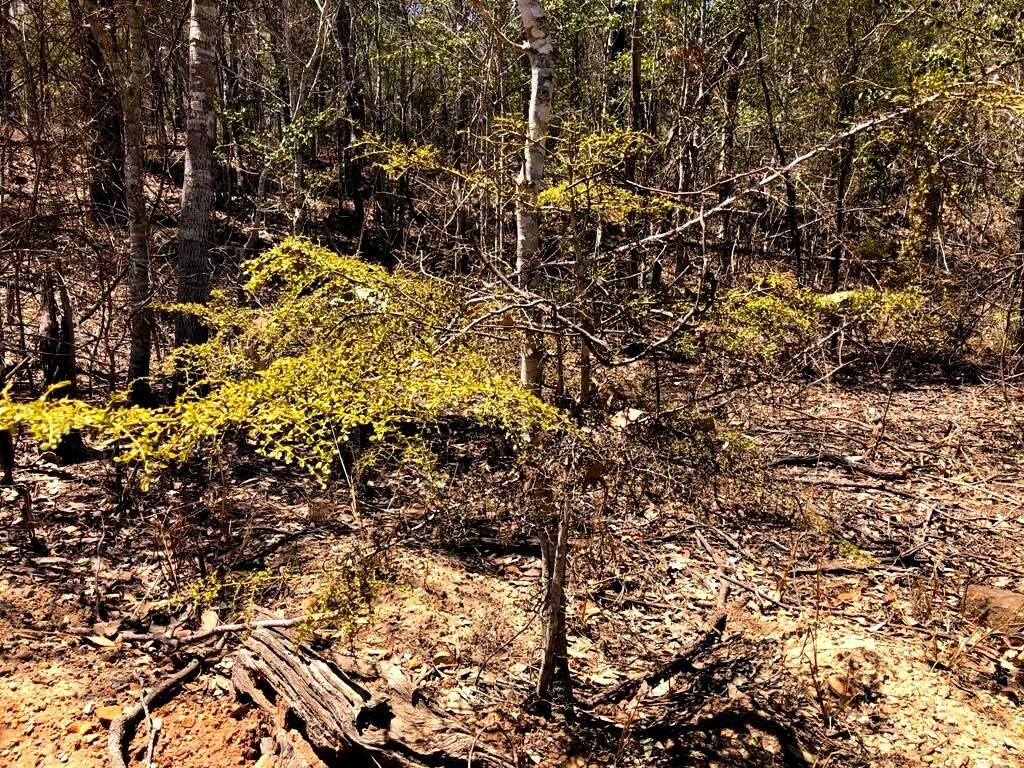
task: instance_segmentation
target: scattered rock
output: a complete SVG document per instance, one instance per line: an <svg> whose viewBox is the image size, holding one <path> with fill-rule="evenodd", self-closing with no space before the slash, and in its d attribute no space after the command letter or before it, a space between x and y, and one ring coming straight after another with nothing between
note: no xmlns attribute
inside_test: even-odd
<svg viewBox="0 0 1024 768"><path fill-rule="evenodd" d="M1020 634L1024 628L1024 594L998 588L981 585L970 585L967 589L965 599L965 611L966 615L983 625L1008 634Z"/></svg>
<svg viewBox="0 0 1024 768"><path fill-rule="evenodd" d="M121 706L111 705L109 706L102 706L97 708L96 711L97 718L103 723L108 724L112 722L116 719L121 716L122 712Z"/></svg>

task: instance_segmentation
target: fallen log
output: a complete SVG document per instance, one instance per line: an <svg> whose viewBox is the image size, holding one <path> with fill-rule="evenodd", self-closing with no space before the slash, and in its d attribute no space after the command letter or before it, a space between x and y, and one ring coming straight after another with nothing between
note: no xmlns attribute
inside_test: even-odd
<svg viewBox="0 0 1024 768"><path fill-rule="evenodd" d="M280 720L279 726L288 718L301 723L303 736L325 763L332 764L342 756L369 755L378 765L402 768L462 768L472 765L497 767L513 765L513 761L471 735L455 720L433 710L417 697L415 687L396 665L383 665L383 691L373 691L357 682L341 668L295 640L281 627L259 626L244 640L231 675L235 689Z"/></svg>

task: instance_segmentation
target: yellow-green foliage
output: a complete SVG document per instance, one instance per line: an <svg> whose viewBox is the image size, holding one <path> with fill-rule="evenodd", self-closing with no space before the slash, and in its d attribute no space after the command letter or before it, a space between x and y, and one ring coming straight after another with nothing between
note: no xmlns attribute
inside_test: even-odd
<svg viewBox="0 0 1024 768"><path fill-rule="evenodd" d="M462 301L446 285L403 271L391 273L355 258L342 256L302 239L292 238L256 258L246 265L250 279L246 287L256 307L235 307L216 294L208 307L172 307L202 314L211 328L210 342L178 352L167 364L187 371L192 387L171 405L154 409L129 407L116 399L102 408L71 400L18 403L0 396L0 429L25 425L42 444L51 446L70 429L90 430L102 443L119 445L119 460L139 464L146 478L198 455L215 450L228 435L245 433L265 455L301 467L325 483L341 444L361 430L376 444L399 448L412 457L423 457L423 442L407 435L409 425L427 425L454 414L503 431L515 441L525 434L560 430L564 425L560 414L511 382L472 341L448 330L467 321L457 313Z"/></svg>
<svg viewBox="0 0 1024 768"><path fill-rule="evenodd" d="M325 572L325 579L309 604L310 621L300 629L300 634L311 631L317 624L336 627L348 634L353 632L360 620L372 613L374 601L383 585L391 581L384 577L393 575L388 573L380 553L360 558L348 558Z"/></svg>
<svg viewBox="0 0 1024 768"><path fill-rule="evenodd" d="M657 216L670 212L678 206L669 196L654 194L640 194L628 187L615 183L615 178L626 166L630 158L636 158L645 149L649 139L641 133L620 129L593 133L577 122L562 126L558 152L553 156L550 166L551 174L556 178L562 179L540 193L538 201L541 207L554 214L573 213L577 215L593 215L614 223L623 224L642 215Z"/></svg>
<svg viewBox="0 0 1024 768"><path fill-rule="evenodd" d="M189 606L197 613L223 601L229 602L235 612L249 613L255 605L266 599L269 593L276 589L280 589L283 583L289 578L288 574L275 574L265 570L260 570L251 573L222 575L212 574L188 584L164 603L158 603L157 607L168 605L176 607Z"/></svg>
<svg viewBox="0 0 1024 768"><path fill-rule="evenodd" d="M902 291L885 291L868 288L821 294L797 285L791 277L772 273L751 288L736 288L729 291L716 317L717 328L727 349L743 352L767 360L815 342L823 329L833 323L845 323L870 333L874 338L883 339L906 332L908 323L924 303L923 295L915 288Z"/></svg>
<svg viewBox="0 0 1024 768"><path fill-rule="evenodd" d="M643 196L635 193L625 188L592 180L572 184L563 182L542 191L538 197L539 205L550 212L561 213L572 211L599 215L606 221L623 224L642 214L653 215L662 214L673 210L675 206L673 202L664 197L655 195Z"/></svg>

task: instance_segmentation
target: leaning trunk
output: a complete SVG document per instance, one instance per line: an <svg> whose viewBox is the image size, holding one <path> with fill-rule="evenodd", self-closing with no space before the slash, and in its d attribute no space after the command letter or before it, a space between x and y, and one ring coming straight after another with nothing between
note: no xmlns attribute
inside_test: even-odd
<svg viewBox="0 0 1024 768"><path fill-rule="evenodd" d="M214 100L217 88L215 43L217 30L218 7L216 0L192 0L189 45L189 109L188 113L185 176L182 194L179 246L179 275L178 302L205 305L209 292L209 244L210 212L213 194L213 168L212 145L214 130ZM201 343L206 339L206 330L195 314L180 313L176 321L175 342L177 346Z"/></svg>

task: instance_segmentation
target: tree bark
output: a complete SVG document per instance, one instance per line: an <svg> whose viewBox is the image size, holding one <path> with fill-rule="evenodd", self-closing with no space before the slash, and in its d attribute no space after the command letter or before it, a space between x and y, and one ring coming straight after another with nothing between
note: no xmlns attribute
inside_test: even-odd
<svg viewBox="0 0 1024 768"><path fill-rule="evenodd" d="M328 764L371 764L417 768L455 765L508 766L512 760L499 753L478 734L474 737L442 713L434 711L423 700L415 684L395 664L380 664L381 679L371 688L369 681L359 682L345 671L343 659L324 659L285 630L261 626L246 636L232 671L233 687L276 718L292 718L302 724L302 735Z"/></svg>
<svg viewBox="0 0 1024 768"><path fill-rule="evenodd" d="M90 25L85 24L78 0L68 0L69 13L73 24L79 30L83 80L91 85L86 94L84 108L92 123L92 134L88 152L89 196L93 215L97 221L109 223L124 222L128 213L124 181L124 120L117 88L111 69L104 58L101 42Z"/></svg>
<svg viewBox="0 0 1024 768"><path fill-rule="evenodd" d="M1017 256L1018 276L1018 286L1019 296L1018 300L1017 337L1019 343L1024 345L1024 190L1021 190L1016 211L1018 232L1018 252Z"/></svg>
<svg viewBox="0 0 1024 768"><path fill-rule="evenodd" d="M840 272L845 249L844 240L847 222L846 201L856 148L856 136L851 136L841 145L836 186L836 212L835 216L836 240L830 262L831 292L836 293L840 287ZM839 84L837 115L840 131L846 131L852 123L855 114L856 98L853 81L857 73L859 62L859 51L851 14L847 19L847 37L850 49L848 63L844 70L844 82Z"/></svg>
<svg viewBox="0 0 1024 768"><path fill-rule="evenodd" d="M130 284L131 320L131 335L128 376L132 402L144 404L150 400L151 325L148 305L150 298L149 253L149 225L144 185L145 153L145 136L143 110L143 84L145 76L144 47L144 35L139 2L129 3L130 57L128 78L123 92L125 123L125 160L124 173L130 224L131 256Z"/></svg>
<svg viewBox="0 0 1024 768"><path fill-rule="evenodd" d="M149 227L144 185L145 139L142 90L145 74L144 32L138 0L125 3L127 19L126 63L122 61L113 40L110 18L105 9L100 9L94 0L85 0L85 9L92 38L96 40L115 83L119 89L124 125L124 179L126 202L129 218L131 257L129 285L129 299L131 304L129 365L128 374L131 401L142 405L150 399L151 327L148 308L150 296L149 263Z"/></svg>
<svg viewBox="0 0 1024 768"><path fill-rule="evenodd" d="M735 171L735 140L738 117L738 108L742 82L740 76L739 67L742 62L737 59L739 52L747 33L742 32L733 40L724 63L729 72L725 89L725 113L722 131L722 144L719 168L719 177L724 180L719 191L719 203L731 197L735 189L735 182L732 178ZM722 238L719 249L719 258L723 273L729 276L730 282L734 279L736 271L733 216L731 209L726 209L722 215Z"/></svg>
<svg viewBox="0 0 1024 768"><path fill-rule="evenodd" d="M539 286L541 269L540 260L540 218L537 199L543 180L546 155L545 141L548 133L554 89L554 53L546 15L540 0L517 0L518 7L526 39L524 46L529 58L531 73L531 88L528 112L527 134L522 168L517 181L516 217L517 223L517 277L520 287L534 292ZM539 319L534 314L527 321L535 327L527 332L521 359L521 382L524 387L538 394L541 390L544 352L542 336L536 328Z"/></svg>
<svg viewBox="0 0 1024 768"><path fill-rule="evenodd" d="M8 486L13 484L13 473L15 461L14 441L12 432L7 430L0 430L0 470L3 474L0 478L0 485ZM7 384L7 368L6 359L7 342L6 313L3 307L0 307L0 394L4 391ZM17 290L13 286L7 290Z"/></svg>
<svg viewBox="0 0 1024 768"><path fill-rule="evenodd" d="M77 369L75 357L75 327L69 292L59 266L47 265L43 278L38 330L38 353L43 372L43 383L46 388L62 385L53 395L58 399L75 397L77 393ZM56 451L62 463L73 463L85 457L86 451L81 435L78 431L71 431L61 439Z"/></svg>
<svg viewBox="0 0 1024 768"><path fill-rule="evenodd" d="M187 120L186 162L180 217L178 302L206 305L209 295L209 251L210 217L213 195L213 166L214 106L217 89L216 64L216 41L219 9L217 0L192 0L190 20L189 49L189 106ZM175 346L197 344L206 341L206 329L197 316L189 313L179 313L175 326Z"/></svg>
<svg viewBox="0 0 1024 768"><path fill-rule="evenodd" d="M362 161L357 152L355 145L365 130L365 108L363 87L355 71L355 57L352 34L352 14L349 0L341 0L336 11L333 33L341 57L341 72L344 82L347 117L343 155L341 159L341 180L352 200L356 227L359 233L359 245L357 250L361 250L365 223L365 205L368 192L363 175Z"/></svg>
<svg viewBox="0 0 1024 768"><path fill-rule="evenodd" d="M571 706L573 693L571 676L568 664L565 605L565 585L569 543L570 512L567 504L562 509L552 514L541 526L540 539L542 559L542 574L545 592L541 615L542 625L542 664L537 686L537 695L540 700L564 707Z"/></svg>

